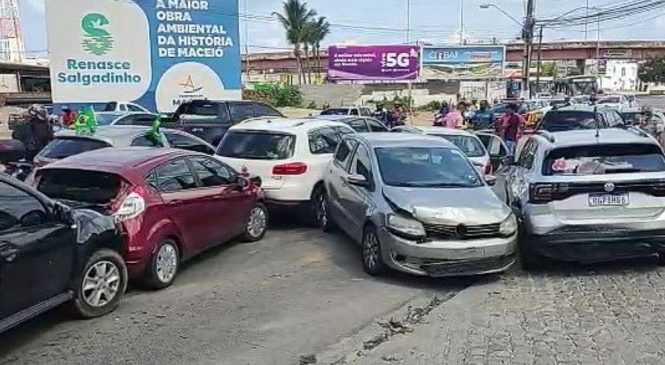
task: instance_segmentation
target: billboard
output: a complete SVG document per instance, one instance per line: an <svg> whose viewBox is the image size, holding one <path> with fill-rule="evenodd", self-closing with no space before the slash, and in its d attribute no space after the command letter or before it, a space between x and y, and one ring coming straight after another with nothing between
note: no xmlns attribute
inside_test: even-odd
<svg viewBox="0 0 665 365"><path fill-rule="evenodd" d="M330 46L328 52L328 79L334 81L348 80L353 81L409 81L418 78L420 63L420 51L418 46L398 45L350 45L348 46Z"/></svg>
<svg viewBox="0 0 665 365"><path fill-rule="evenodd" d="M503 77L503 71L505 59L505 47L501 46L463 46L441 47L429 47L423 47L422 54L422 66L421 77L424 79L476 79L499 78Z"/></svg>
<svg viewBox="0 0 665 365"><path fill-rule="evenodd" d="M46 5L53 101L58 104L92 104L113 101L134 101L152 110L163 112L172 112L185 100L198 98L221 99L241 99L241 70L239 45L238 0L47 0Z"/></svg>

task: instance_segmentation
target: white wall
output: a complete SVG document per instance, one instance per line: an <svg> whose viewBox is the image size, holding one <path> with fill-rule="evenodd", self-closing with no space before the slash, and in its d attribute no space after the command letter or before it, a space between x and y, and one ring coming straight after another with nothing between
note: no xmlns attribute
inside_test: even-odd
<svg viewBox="0 0 665 365"><path fill-rule="evenodd" d="M605 90L620 91L636 91L639 83L638 74L638 64L635 62L616 60L607 60L606 74L600 78L600 88Z"/></svg>

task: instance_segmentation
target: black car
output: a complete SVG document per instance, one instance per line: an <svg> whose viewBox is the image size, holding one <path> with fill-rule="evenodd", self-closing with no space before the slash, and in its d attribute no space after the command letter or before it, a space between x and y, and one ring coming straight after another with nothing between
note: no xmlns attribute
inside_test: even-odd
<svg viewBox="0 0 665 365"><path fill-rule="evenodd" d="M113 311L119 304L127 285L127 270L121 253L124 246L122 237L117 231L112 218L88 209L73 209L50 199L24 184L4 174L0 174L0 334L24 321L64 303L71 302L77 313L84 318L97 317Z"/></svg>
<svg viewBox="0 0 665 365"><path fill-rule="evenodd" d="M550 132L560 132L574 130L621 127L625 124L621 115L615 110L610 108L578 105L555 108L547 112L538 124L535 130L542 130Z"/></svg>
<svg viewBox="0 0 665 365"><path fill-rule="evenodd" d="M182 130L194 135L217 147L226 132L231 126L252 118L263 117L269 117L284 118L283 114L269 105L260 102L250 101L223 101L201 100L193 100L182 103L177 109L174 114L161 120L162 126ZM132 122L137 125L151 125L154 119L138 119Z"/></svg>

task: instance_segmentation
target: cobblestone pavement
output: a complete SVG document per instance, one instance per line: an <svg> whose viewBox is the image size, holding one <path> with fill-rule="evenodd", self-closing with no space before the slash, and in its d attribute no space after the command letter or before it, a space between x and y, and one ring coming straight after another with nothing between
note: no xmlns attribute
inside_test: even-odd
<svg viewBox="0 0 665 365"><path fill-rule="evenodd" d="M665 270L647 262L632 262L592 268L563 268L544 273L530 274L519 271L491 279L467 289L451 300L440 305L431 312L426 323L401 332L372 350L347 348L322 354L318 363L353 364L568 364L665 364Z"/></svg>

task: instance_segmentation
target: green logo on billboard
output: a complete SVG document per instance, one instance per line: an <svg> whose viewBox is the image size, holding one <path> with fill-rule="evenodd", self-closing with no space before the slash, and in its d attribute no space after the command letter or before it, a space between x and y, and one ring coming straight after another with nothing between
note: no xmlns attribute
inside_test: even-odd
<svg viewBox="0 0 665 365"><path fill-rule="evenodd" d="M83 50L91 54L99 56L104 55L113 48L113 38L110 33L103 28L109 24L108 20L104 15L96 13L91 13L86 15L82 18L81 25L84 37L82 42Z"/></svg>

